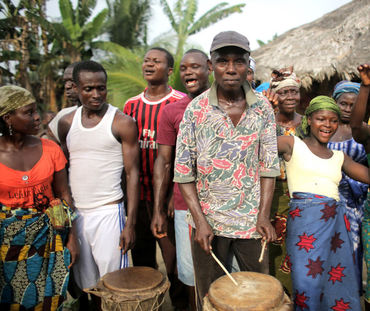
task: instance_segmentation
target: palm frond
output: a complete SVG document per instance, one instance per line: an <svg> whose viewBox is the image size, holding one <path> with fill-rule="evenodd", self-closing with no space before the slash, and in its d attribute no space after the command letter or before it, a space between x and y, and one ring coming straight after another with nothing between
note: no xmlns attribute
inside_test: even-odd
<svg viewBox="0 0 370 311"><path fill-rule="evenodd" d="M189 36L194 34L198 32L203 29L204 29L222 19L234 13L242 13L242 8L246 5L244 4L240 4L236 5L226 8L221 8L228 4L224 3L219 3L221 4L217 5L208 11L195 22L192 26L189 31Z"/></svg>
<svg viewBox="0 0 370 311"><path fill-rule="evenodd" d="M75 16L71 1L69 0L59 0L59 6L63 25L68 32L70 37L75 39L78 35L79 30L75 25Z"/></svg>
<svg viewBox="0 0 370 311"><path fill-rule="evenodd" d="M173 54L176 52L176 48L178 40L178 35L172 31L164 33L163 33L152 39L151 43L149 47L160 46L166 49L171 53Z"/></svg>
<svg viewBox="0 0 370 311"><path fill-rule="evenodd" d="M106 66L108 77L107 85L109 97L110 102L114 105L122 109L125 103L129 98L134 96L142 92L145 88L147 83L142 77L142 75L138 76L135 72L129 72L128 70L122 71L112 71Z"/></svg>
<svg viewBox="0 0 370 311"><path fill-rule="evenodd" d="M167 2L167 0L160 0L160 3L162 7L164 12L169 19L172 27L177 33L178 31L178 23L177 23L175 18L174 17L170 7ZM182 0L178 0L179 3Z"/></svg>
<svg viewBox="0 0 370 311"><path fill-rule="evenodd" d="M194 21L195 15L198 9L197 0L187 0L186 5L186 9L184 21L185 19L187 22L187 26L192 24Z"/></svg>
<svg viewBox="0 0 370 311"><path fill-rule="evenodd" d="M176 19L181 19L183 15L182 9L184 0L177 0L173 9L173 11L174 15L178 18Z"/></svg>
<svg viewBox="0 0 370 311"><path fill-rule="evenodd" d="M142 60L142 56L140 56L140 53L135 53L128 49L120 45L113 42L103 41L96 41L91 44L92 48L96 49L100 49L108 52L113 54L115 57L115 59L120 59L124 60L124 63L133 62L139 63L140 64Z"/></svg>
<svg viewBox="0 0 370 311"><path fill-rule="evenodd" d="M85 25L82 30L82 35L85 40L91 40L101 34L102 27L106 18L108 14L108 9L103 9L99 14L95 16L93 20Z"/></svg>
<svg viewBox="0 0 370 311"><path fill-rule="evenodd" d="M83 26L91 16L94 8L95 8L96 4L96 0L78 0L77 6L76 9L76 22L81 26Z"/></svg>

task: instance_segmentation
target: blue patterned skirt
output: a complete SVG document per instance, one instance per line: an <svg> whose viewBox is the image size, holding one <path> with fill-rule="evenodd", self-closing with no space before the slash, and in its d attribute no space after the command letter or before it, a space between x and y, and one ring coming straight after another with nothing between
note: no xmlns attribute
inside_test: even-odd
<svg viewBox="0 0 370 311"><path fill-rule="evenodd" d="M293 295L295 310L310 310L314 311L329 310L361 310L359 282L356 272L353 247L351 238L350 225L344 205L331 198L310 193L299 193L293 193L290 203L287 228L287 237L286 241L288 258L292 273L293 289Z"/></svg>

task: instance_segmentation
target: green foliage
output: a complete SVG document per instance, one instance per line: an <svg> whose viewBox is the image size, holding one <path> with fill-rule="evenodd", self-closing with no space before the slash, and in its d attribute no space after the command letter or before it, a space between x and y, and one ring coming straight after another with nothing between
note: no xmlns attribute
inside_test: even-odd
<svg viewBox="0 0 370 311"><path fill-rule="evenodd" d="M147 45L147 33L148 23L150 16L150 0L106 0L108 8L108 18L105 25L105 31L108 33L110 41L121 45L128 48L135 48Z"/></svg>
<svg viewBox="0 0 370 311"><path fill-rule="evenodd" d="M99 12L91 21L87 21L91 18L92 11L96 5L96 1L90 0L86 1L82 0L78 0L76 9L73 9L72 4L70 0L59 0L59 6L63 23L52 23L51 26L50 32L52 32L58 40L54 41L54 45L59 45L60 49L65 50L70 57L72 62L84 59L90 58L92 54L91 49L91 44L94 38L95 38L101 34L103 30L103 25L108 13L107 8Z"/></svg>
<svg viewBox="0 0 370 311"><path fill-rule="evenodd" d="M109 99L111 103L121 108L127 99L143 91L147 82L142 78L141 66L144 55L149 47L147 43L148 22L150 15L150 0L106 0L107 8L93 16L93 11L97 3L97 0L76 0L77 4L74 8L72 0L59 0L60 20L54 21L47 18L45 12L45 0L1 0L0 5L0 83L16 83L31 88L38 101L44 103L42 110L49 110L53 101L59 103L63 93L62 72L67 65L73 62L91 58L94 50L105 53L102 62L108 73L108 81ZM175 89L184 90L179 77L179 64L185 48L191 48L195 46L187 46L187 38L235 12L241 12L244 4L230 6L224 2L216 5L197 19L198 0L174 0L172 7L167 0L159 0L163 10L170 21L174 33L160 36L154 45L165 47L173 53L175 58L175 67L169 82ZM107 34L111 43L96 40L101 34Z"/></svg>
<svg viewBox="0 0 370 311"><path fill-rule="evenodd" d="M240 13L245 4L239 4L228 7L228 3L224 2L216 5L210 9L199 18L195 19L198 7L198 0L176 0L176 1L172 10L167 0L159 0L165 14L169 20L172 28L177 35L177 44L174 59L175 57L175 64L173 73L170 78L170 84L175 88L180 90L183 89L179 76L179 65L184 51L184 47L189 36L190 36L212 25L234 13Z"/></svg>
<svg viewBox="0 0 370 311"><path fill-rule="evenodd" d="M108 74L108 81L107 85L108 89L108 99L110 103L122 109L127 99L140 93L143 91L147 84L142 75L141 66L145 51L138 49L132 51L113 42L104 42L103 41L94 43L93 47L109 52L109 54L102 63Z"/></svg>

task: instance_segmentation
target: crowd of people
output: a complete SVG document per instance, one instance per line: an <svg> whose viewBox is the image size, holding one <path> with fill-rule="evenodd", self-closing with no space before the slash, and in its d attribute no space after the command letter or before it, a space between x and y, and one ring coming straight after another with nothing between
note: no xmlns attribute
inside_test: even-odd
<svg viewBox="0 0 370 311"><path fill-rule="evenodd" d="M83 290L94 286L103 275L127 267L129 249L133 265L157 268L156 245L160 247L170 285L170 299L175 310L201 310L210 285L224 273L214 256L231 271L253 271L272 275L280 281L294 304L295 310L361 310L361 295L370 311L370 288L369 195L370 129L367 123L370 86L370 64L361 64L358 69L362 84L343 80L335 86L332 96L318 96L312 99L303 116L297 113L301 84L292 67L274 70L267 90L255 91L254 73L258 65L250 55L249 40L235 31L226 31L214 36L209 55L197 49L188 50L181 59L179 72L186 94L172 88L168 82L174 66L174 58L166 49L155 47L148 50L143 58L142 73L148 85L143 92L127 100L122 111L107 103L107 73L102 65L92 60L70 64L64 71L65 95L68 106L55 114L47 112L40 118L35 99L29 91L14 85L0 86L0 310L56 310L61 308L68 292L79 301L79 310L100 309L100 298L91 295L92 302ZM363 280L363 260L368 266L367 280ZM210 86L209 77L213 71L214 81ZM267 242L268 251L262 252Z"/></svg>

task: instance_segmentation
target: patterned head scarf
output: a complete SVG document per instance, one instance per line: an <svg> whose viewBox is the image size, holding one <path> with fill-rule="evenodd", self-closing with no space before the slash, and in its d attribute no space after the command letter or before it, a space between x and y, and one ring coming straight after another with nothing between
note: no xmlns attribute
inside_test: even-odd
<svg viewBox="0 0 370 311"><path fill-rule="evenodd" d="M339 82L335 85L334 90L332 97L337 101L340 96L344 93L353 93L358 94L359 92L360 87L360 83L352 82L345 80Z"/></svg>
<svg viewBox="0 0 370 311"><path fill-rule="evenodd" d="M21 87L13 85L9 85L0 87L0 117L8 113L17 109L33 103L35 102L35 99L31 93L27 90Z"/></svg>
<svg viewBox="0 0 370 311"><path fill-rule="evenodd" d="M340 118L341 112L339 107L336 103L334 99L327 96L317 96L310 101L309 105L306 110L301 122L300 128L301 132L302 130L303 136L307 136L309 133L308 117L314 112L321 110L327 110L335 112Z"/></svg>
<svg viewBox="0 0 370 311"><path fill-rule="evenodd" d="M273 70L271 77L272 76L270 83L270 87L275 91L277 91L285 87L292 86L299 88L300 88L301 84L301 82L297 77L293 71L293 66L291 66L287 68L283 68L279 70Z"/></svg>

